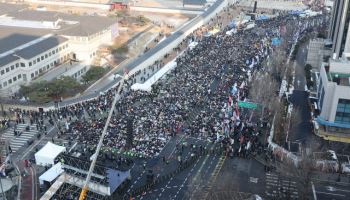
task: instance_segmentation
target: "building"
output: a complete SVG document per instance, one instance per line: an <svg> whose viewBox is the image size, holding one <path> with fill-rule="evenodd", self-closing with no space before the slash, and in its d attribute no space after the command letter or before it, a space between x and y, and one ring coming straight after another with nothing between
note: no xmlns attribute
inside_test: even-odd
<svg viewBox="0 0 350 200"><path fill-rule="evenodd" d="M319 86L317 91L318 95L318 106L320 109L320 114L317 118L317 122L319 126L318 134L326 139L346 142L350 142L350 62L346 60L341 60L330 60L328 64L324 63L323 64L320 69L320 73Z"/></svg>
<svg viewBox="0 0 350 200"><path fill-rule="evenodd" d="M321 65L324 59L324 56L326 56L330 54L331 53L327 47L327 42L325 39L321 38L317 38L310 40L310 41L308 45L308 52L306 62L306 64L310 64L313 68L313 70L318 72Z"/></svg>
<svg viewBox="0 0 350 200"><path fill-rule="evenodd" d="M323 51L321 64L319 64L319 75L317 79L317 106L315 106L319 111L319 115L315 121L315 127L317 134L327 140L337 141L350 143L350 28L350 0L335 0L333 4L331 20L328 35L329 41L325 40L325 44L330 43L328 53L324 50L328 48L323 47ZM314 51L310 56L315 58L318 56L313 54L317 54L316 45ZM318 64L319 60L316 59Z"/></svg>
<svg viewBox="0 0 350 200"><path fill-rule="evenodd" d="M349 30L350 22L350 0L335 0L334 3L332 11L331 23L330 25L328 38L332 40L333 44L332 51L333 55L333 59L337 59L343 56L350 58L350 28Z"/></svg>
<svg viewBox="0 0 350 200"><path fill-rule="evenodd" d="M37 77L55 67L68 60L71 52L68 43L68 39L60 36L56 36L49 34L44 36L34 39L29 42L13 48L10 48L6 51L0 51L0 94L7 95L17 92L21 85L28 83L35 79ZM22 40L23 35L16 35L10 38L7 38L6 42L15 44L17 41ZM3 45L0 41L0 47L5 47L9 45Z"/></svg>
<svg viewBox="0 0 350 200"><path fill-rule="evenodd" d="M44 74L48 73L54 68L61 67L61 64L65 64L69 61L74 61L74 65L65 65L64 74L72 74L72 77L79 78L82 74L86 72L90 65L97 56L100 47L111 44L118 35L118 26L117 19L108 17L84 15L75 15L43 10L32 10L24 6L20 6L13 4L6 4L0 3L0 96L10 96L17 92L21 85L27 85L35 79ZM62 74L55 74L57 78ZM74 69L74 73L69 71Z"/></svg>

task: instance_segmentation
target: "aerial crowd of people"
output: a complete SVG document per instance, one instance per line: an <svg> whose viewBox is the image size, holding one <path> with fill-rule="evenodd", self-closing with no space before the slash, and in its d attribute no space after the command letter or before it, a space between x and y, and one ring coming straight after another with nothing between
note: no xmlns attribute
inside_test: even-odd
<svg viewBox="0 0 350 200"><path fill-rule="evenodd" d="M263 68L262 62L268 58L275 47L272 43L273 38L279 38L283 40L283 27L287 24L293 24L296 34L301 34L310 20L288 15L283 15L255 22L256 26L249 29L241 26L237 33L230 35L226 34L230 27L226 27L216 34L206 35L191 34L183 42L190 43L195 41L199 43L193 48L189 48L176 59L177 67L153 85L151 92L132 90L130 80L124 80L125 84L120 84L101 95L97 98L54 110L45 112L23 111L17 108L10 111L16 113L18 121L22 122L25 116L29 116L31 123L37 123L46 119L53 125L59 120L65 123L58 136L91 147L92 151L96 147L107 118L107 114L110 110L115 92L119 91L119 98L106 135L103 142L105 150L129 151L144 157L157 156L169 140L177 134L183 134L205 140L221 142L227 150L238 155L244 155L252 149L261 149L261 144L256 137L260 134L256 122L252 123L249 116L241 113L247 113L245 109L239 108L237 102L244 101L249 98L249 81L252 75ZM134 78L144 79L142 69ZM289 51L293 41L289 40L285 50ZM129 122L132 127L132 137L128 128Z"/></svg>

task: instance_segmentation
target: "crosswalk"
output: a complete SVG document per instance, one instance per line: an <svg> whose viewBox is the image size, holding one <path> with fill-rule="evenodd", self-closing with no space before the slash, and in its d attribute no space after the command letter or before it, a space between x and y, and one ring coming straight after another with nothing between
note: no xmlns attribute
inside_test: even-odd
<svg viewBox="0 0 350 200"><path fill-rule="evenodd" d="M298 193L297 183L294 181L283 178L278 177L278 175L273 173L266 173L266 188L265 193L268 198L274 198L272 199L279 198L284 198L297 199L299 198Z"/></svg>
<svg viewBox="0 0 350 200"><path fill-rule="evenodd" d="M28 131L26 131L27 124L18 124L16 129L18 132L22 132L23 133L19 136L15 136L14 133L14 128L7 129L1 136L1 138L8 141L9 146L10 146L13 153L17 152L20 148L26 145L28 141L35 139L39 131L36 130L36 124L30 125L30 130Z"/></svg>

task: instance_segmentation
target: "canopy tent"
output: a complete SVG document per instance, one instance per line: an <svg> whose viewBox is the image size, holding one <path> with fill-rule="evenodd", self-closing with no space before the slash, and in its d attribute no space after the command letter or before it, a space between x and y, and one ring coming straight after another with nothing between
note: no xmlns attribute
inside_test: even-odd
<svg viewBox="0 0 350 200"><path fill-rule="evenodd" d="M47 144L36 153L35 154L35 160L37 165L45 166L49 165L53 165L54 163L55 158L62 152L63 152L67 149L66 148L52 143L50 142L47 143Z"/></svg>
<svg viewBox="0 0 350 200"><path fill-rule="evenodd" d="M175 60L176 58L174 59L168 63L156 73L146 81L142 84L140 83L136 83L131 86L131 89L134 90L140 90L150 92L152 89L152 85L158 81L163 75L167 73L171 70L176 67L177 64Z"/></svg>
<svg viewBox="0 0 350 200"><path fill-rule="evenodd" d="M58 162L47 171L39 177L39 181L41 185L42 183L43 185L44 181L52 183L51 182L53 181L61 174L65 171L62 168L62 166L60 162Z"/></svg>

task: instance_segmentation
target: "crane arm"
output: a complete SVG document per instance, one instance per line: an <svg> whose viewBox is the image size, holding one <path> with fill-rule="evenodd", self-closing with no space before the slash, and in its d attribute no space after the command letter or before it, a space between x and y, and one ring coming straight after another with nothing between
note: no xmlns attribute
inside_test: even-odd
<svg viewBox="0 0 350 200"><path fill-rule="evenodd" d="M86 178L85 183L80 194L79 199L80 200L84 200L86 196L88 189L88 185L92 175L97 159L101 148L103 144L103 140L107 132L107 129L109 125L110 121L110 120L115 109L115 106L118 98L117 98L121 88L123 87L124 79L123 77L121 85L118 90L119 91L116 91L113 102L112 101L112 106L110 111L106 122L102 133L100 137L99 142L98 144L90 166L89 171Z"/></svg>

